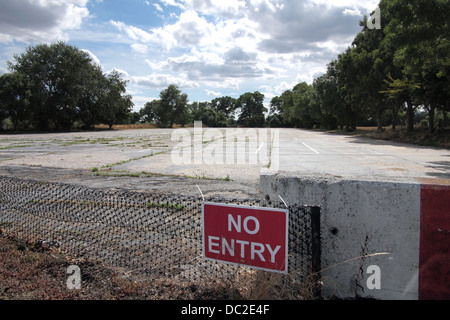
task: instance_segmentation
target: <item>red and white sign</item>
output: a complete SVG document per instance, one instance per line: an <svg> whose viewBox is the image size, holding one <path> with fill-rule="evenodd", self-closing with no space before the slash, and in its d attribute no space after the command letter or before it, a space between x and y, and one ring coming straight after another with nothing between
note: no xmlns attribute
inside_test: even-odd
<svg viewBox="0 0 450 320"><path fill-rule="evenodd" d="M288 218L289 214L288 210L256 207L240 206L211 203L203 203L202 207L203 221L203 255L206 259L256 268L268 271L283 273L288 273Z"/></svg>

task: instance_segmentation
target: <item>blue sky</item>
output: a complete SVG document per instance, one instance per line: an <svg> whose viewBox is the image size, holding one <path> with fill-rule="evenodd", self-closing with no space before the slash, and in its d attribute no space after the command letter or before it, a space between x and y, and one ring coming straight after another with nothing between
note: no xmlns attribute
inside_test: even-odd
<svg viewBox="0 0 450 320"><path fill-rule="evenodd" d="M183 92L188 93L190 101L208 101L220 96L238 97L245 92L259 91L265 94L267 103L275 96L303 81L310 83L326 71L326 65L349 46L360 29L359 20L377 8L378 0L348 0L336 1L314 0L135 0L128 1L112 0L0 0L0 73L8 72L6 61L13 61L13 54L20 54L30 45L53 42L62 40L90 53L94 61L102 66L104 73L117 69L129 80L128 91L132 96L137 111L147 102L159 97L159 93L170 84L177 84Z"/></svg>

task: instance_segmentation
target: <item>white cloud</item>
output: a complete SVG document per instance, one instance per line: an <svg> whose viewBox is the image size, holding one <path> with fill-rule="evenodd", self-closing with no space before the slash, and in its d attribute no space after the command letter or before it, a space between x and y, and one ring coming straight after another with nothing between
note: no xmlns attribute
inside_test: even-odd
<svg viewBox="0 0 450 320"><path fill-rule="evenodd" d="M217 79L205 80L201 82L207 87L219 89L227 89L240 90L240 86L243 81L244 80L233 78L225 78L219 79L221 78L215 78Z"/></svg>
<svg viewBox="0 0 450 320"><path fill-rule="evenodd" d="M107 69L121 68L130 82L129 90L139 96L154 96L155 92L174 83L195 93L197 88L206 98L220 94L239 96L245 90L263 90L267 97L278 95L301 81L312 82L315 76L326 70L326 65L349 45L360 28L358 22L362 15L375 9L380 0L345 0L341 1L311 0L140 0L138 6L153 14L152 27L146 27L144 21L134 24L132 19L121 21L120 15L107 17L107 22L95 20L97 16L90 16L87 5L89 0L0 0L0 42L6 43L14 40L34 42L44 42L70 38L82 43L81 47L89 49L94 61L102 62ZM106 0L101 7L108 5ZM92 42L91 48L86 42ZM83 24L86 19L89 23Z"/></svg>
<svg viewBox="0 0 450 320"><path fill-rule="evenodd" d="M124 32L133 43L136 49L136 44L158 46L159 48L163 48L167 51L173 48L177 45L177 41L174 34L170 31L163 28L157 28L153 29L149 32L137 27L125 24L124 22L111 20L110 24L118 29L119 31ZM142 49L142 45L140 48Z"/></svg>
<svg viewBox="0 0 450 320"><path fill-rule="evenodd" d="M148 102L154 101L155 100L159 100L159 98L155 97L145 96L133 95L133 96L132 100L135 105L134 111L138 111Z"/></svg>
<svg viewBox="0 0 450 320"><path fill-rule="evenodd" d="M138 85L147 87L152 88L163 88L167 87L172 84L174 84L185 89L186 88L197 88L201 86L197 82L188 80L184 77L176 77L170 74L159 74L155 73L150 75L144 76L138 76L132 77L132 81Z"/></svg>
<svg viewBox="0 0 450 320"><path fill-rule="evenodd" d="M174 6L178 7L181 5L174 0L160 0L161 3L166 6Z"/></svg>
<svg viewBox="0 0 450 320"><path fill-rule="evenodd" d="M154 62L149 59L145 59L144 62L152 71L162 70L167 64L164 62Z"/></svg>
<svg viewBox="0 0 450 320"><path fill-rule="evenodd" d="M89 15L89 11L86 6L89 0L42 0L38 1L30 0L17 1L5 0L0 0L1 9L0 14L0 41L5 42L9 42L15 40L27 43L34 42L46 42L61 39L65 41L68 37L66 33L69 30L80 28L83 22Z"/></svg>
<svg viewBox="0 0 450 320"><path fill-rule="evenodd" d="M131 47L134 51L145 54L148 50L148 46L144 45L145 44L136 43L134 44L132 44Z"/></svg>
<svg viewBox="0 0 450 320"><path fill-rule="evenodd" d="M357 0L342 0L338 1L320 0L307 0L310 2L315 4L322 5L328 8L359 8L367 12L365 13L370 12L376 9L380 1L381 0L363 0L365 1Z"/></svg>
<svg viewBox="0 0 450 320"><path fill-rule="evenodd" d="M153 5L156 9L156 10L160 12L164 12L163 8L157 3L154 3ZM147 5L151 4L147 1L147 3L146 1Z"/></svg>
<svg viewBox="0 0 450 320"><path fill-rule="evenodd" d="M349 0L341 2L334 2L318 0L232 0L228 1L216 0L160 0L158 6L177 7L182 11L172 22L159 27L146 30L118 21L110 21L128 40L129 44L134 51L150 55L144 62L154 74L139 78L137 82L155 87L175 82L181 86L192 88L201 85L212 89L210 93L228 88L238 89L243 83L267 81L273 89L269 93L280 93L281 87L294 81L306 81L310 83L320 70L325 70L326 65L349 45L359 30L359 17L355 16L372 5L372 0L366 2Z"/></svg>
<svg viewBox="0 0 450 320"><path fill-rule="evenodd" d="M344 15L357 16L358 16L362 17L363 15L359 9L358 8L354 8L352 9L346 8L343 12Z"/></svg>
<svg viewBox="0 0 450 320"><path fill-rule="evenodd" d="M217 97L223 96L222 95L222 93L206 89L207 90L205 90L208 96Z"/></svg>
<svg viewBox="0 0 450 320"><path fill-rule="evenodd" d="M89 50L85 49L81 49L81 51L83 51L87 53L90 57L91 58L93 63L101 67L102 67L100 60L100 59Z"/></svg>
<svg viewBox="0 0 450 320"><path fill-rule="evenodd" d="M113 69L105 73L108 74L109 74L115 71L116 72L117 72L126 80L131 80L132 77L130 75L127 71L117 68L113 68Z"/></svg>
<svg viewBox="0 0 450 320"><path fill-rule="evenodd" d="M230 18L242 17L245 11L246 7L246 2L241 0L229 0L225 1L221 0L210 0L206 1L200 0L184 0L182 2L184 8L188 9L192 9L199 12L203 14L223 17Z"/></svg>

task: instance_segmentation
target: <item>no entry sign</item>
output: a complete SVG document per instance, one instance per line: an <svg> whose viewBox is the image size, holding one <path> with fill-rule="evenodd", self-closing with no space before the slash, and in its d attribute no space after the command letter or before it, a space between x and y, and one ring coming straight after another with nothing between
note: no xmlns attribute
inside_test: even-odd
<svg viewBox="0 0 450 320"><path fill-rule="evenodd" d="M213 203L203 203L202 207L203 221L203 256L207 259L246 266L273 272L288 273L288 210L219 204Z"/></svg>

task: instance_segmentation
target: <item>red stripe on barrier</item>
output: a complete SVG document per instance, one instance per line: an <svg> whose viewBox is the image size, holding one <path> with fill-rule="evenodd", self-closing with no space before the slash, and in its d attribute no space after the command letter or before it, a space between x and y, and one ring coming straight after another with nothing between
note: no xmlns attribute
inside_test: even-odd
<svg viewBox="0 0 450 320"><path fill-rule="evenodd" d="M419 299L424 300L446 300L450 299L450 186L440 186L424 185L421 189L421 217L419 283Z"/></svg>

